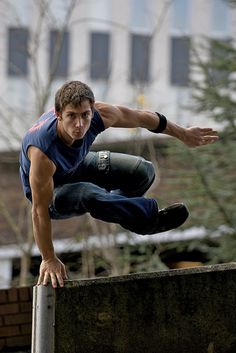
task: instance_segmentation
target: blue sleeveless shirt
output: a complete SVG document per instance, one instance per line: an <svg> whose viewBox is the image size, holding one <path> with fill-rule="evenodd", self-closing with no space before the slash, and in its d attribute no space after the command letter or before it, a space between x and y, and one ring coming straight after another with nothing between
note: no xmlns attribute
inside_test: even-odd
<svg viewBox="0 0 236 353"><path fill-rule="evenodd" d="M29 181L30 161L27 155L28 147L33 146L38 148L53 161L56 167L56 171L53 176L54 184L55 187L62 184L66 183L70 176L74 174L78 169L83 160L89 151L90 147L98 134L105 130L103 122L98 112L94 111L90 127L81 141L81 145L78 147L70 147L63 143L57 134L57 118L54 109L51 109L40 117L32 127L28 130L23 139L22 144L22 148L20 154L20 174L24 192L27 198L31 201L31 190Z"/></svg>

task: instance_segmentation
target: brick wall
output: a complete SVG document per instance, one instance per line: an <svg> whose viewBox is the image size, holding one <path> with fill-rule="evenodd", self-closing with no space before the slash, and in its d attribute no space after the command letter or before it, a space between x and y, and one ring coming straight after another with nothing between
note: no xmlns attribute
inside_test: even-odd
<svg viewBox="0 0 236 353"><path fill-rule="evenodd" d="M19 288L13 288L4 290L0 290L0 352L16 352L17 349L23 351L23 347L24 348L30 349L31 341L32 308L32 288L28 287L23 287Z"/></svg>

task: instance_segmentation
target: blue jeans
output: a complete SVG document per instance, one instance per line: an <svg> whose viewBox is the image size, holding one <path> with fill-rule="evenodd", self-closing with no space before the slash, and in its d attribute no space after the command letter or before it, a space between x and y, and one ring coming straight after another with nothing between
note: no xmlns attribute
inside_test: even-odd
<svg viewBox="0 0 236 353"><path fill-rule="evenodd" d="M49 208L50 215L52 219L63 219L81 215L88 212L93 217L107 222L118 223L124 228L139 234L144 234L151 224L157 217L158 213L158 207L155 199L142 197L154 180L155 174L152 163L147 161L143 158L119 153L104 152L90 152L86 157L79 169L71 178L68 183L56 187L54 191L53 203Z"/></svg>

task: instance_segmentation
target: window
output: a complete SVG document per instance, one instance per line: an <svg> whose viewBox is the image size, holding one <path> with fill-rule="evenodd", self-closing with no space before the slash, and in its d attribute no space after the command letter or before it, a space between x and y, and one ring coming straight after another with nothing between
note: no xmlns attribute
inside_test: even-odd
<svg viewBox="0 0 236 353"><path fill-rule="evenodd" d="M150 49L151 37L147 35L132 34L131 37L131 55L130 72L131 74L130 79L131 83L137 83L135 82L144 83L149 81L149 75Z"/></svg>
<svg viewBox="0 0 236 353"><path fill-rule="evenodd" d="M24 28L9 28L8 55L8 76L26 76L28 73L28 51L27 53L28 47L29 33L28 29Z"/></svg>
<svg viewBox="0 0 236 353"><path fill-rule="evenodd" d="M189 38L185 37L172 37L171 40L171 82L173 85L184 86L188 86L189 76L189 62L190 46L190 42Z"/></svg>
<svg viewBox="0 0 236 353"><path fill-rule="evenodd" d="M103 79L105 80L109 78L109 57L110 41L110 37L109 33L96 32L92 32L91 34L90 41L91 46L90 47L90 78L95 80L99 79Z"/></svg>
<svg viewBox="0 0 236 353"><path fill-rule="evenodd" d="M50 35L50 57L49 62L50 68L50 72L53 76L58 77L67 77L68 75L69 59L69 32L67 31L51 30Z"/></svg>

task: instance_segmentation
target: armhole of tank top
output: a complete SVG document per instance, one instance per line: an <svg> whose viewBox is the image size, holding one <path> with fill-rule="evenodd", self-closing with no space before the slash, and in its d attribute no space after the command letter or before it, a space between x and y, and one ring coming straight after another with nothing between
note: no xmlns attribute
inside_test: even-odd
<svg viewBox="0 0 236 353"><path fill-rule="evenodd" d="M105 130L104 122L103 121L98 111L96 110L94 110L94 115L96 112L95 118L99 125L99 131L101 132Z"/></svg>
<svg viewBox="0 0 236 353"><path fill-rule="evenodd" d="M58 167L56 161L53 159L51 157L47 152L48 151L43 152L45 151L42 151L47 157L54 165L56 169L56 171Z"/></svg>
<svg viewBox="0 0 236 353"><path fill-rule="evenodd" d="M47 152L43 151L42 150L41 148L32 144L29 144L27 147L26 152L26 156L28 159L30 163L30 160L28 156L28 151L29 147L34 146L32 147L38 148L44 155L45 153L45 155L54 165L57 170L57 165L55 161L49 156Z"/></svg>

